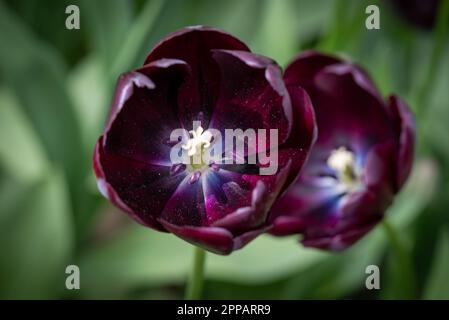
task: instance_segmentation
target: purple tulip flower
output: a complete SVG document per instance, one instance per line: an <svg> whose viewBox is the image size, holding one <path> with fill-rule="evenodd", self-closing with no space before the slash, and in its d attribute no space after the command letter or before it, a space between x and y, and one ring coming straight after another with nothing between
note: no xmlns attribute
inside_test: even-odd
<svg viewBox="0 0 449 320"><path fill-rule="evenodd" d="M232 36L219 30L202 27L190 27L178 31L161 40L150 53L143 66L120 77L104 132L97 142L94 154L94 168L99 188L103 195L141 224L160 231L170 232L194 244L216 253L227 254L242 247L263 232L269 230L268 212L274 202L297 177L315 137L315 121L313 109L305 91L298 87L287 90L279 66L272 60L252 53L244 43ZM203 150L223 141L211 134L211 128L221 132L227 129L276 129L278 133L278 153L277 170L271 175L260 175L261 164L235 164L199 162L194 165L172 162L170 157L173 146L180 141L171 140L171 132L182 127L188 132L183 148L188 149L189 156L201 156ZM259 153L273 150L258 144L251 152ZM244 157L251 156L249 148ZM193 122L201 124L193 129Z"/></svg>
<svg viewBox="0 0 449 320"><path fill-rule="evenodd" d="M410 172L413 163L415 127L414 118L405 103L395 96L391 96L385 101L373 84L366 72L359 67L334 57L310 51L299 55L287 68L285 72L284 81L289 88L302 87L309 93L315 110L318 129L318 139L311 152L310 156L297 181L279 201L273 206L271 218L274 225L270 232L276 235L303 234L302 243L306 246L329 250L342 250L354 243L376 225L382 218L386 209L391 203L395 194L401 189Z"/></svg>

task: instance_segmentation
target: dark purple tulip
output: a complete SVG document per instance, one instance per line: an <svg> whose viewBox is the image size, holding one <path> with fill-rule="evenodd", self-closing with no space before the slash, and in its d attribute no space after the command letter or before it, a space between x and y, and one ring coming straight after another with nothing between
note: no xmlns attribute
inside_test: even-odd
<svg viewBox="0 0 449 320"><path fill-rule="evenodd" d="M297 181L279 201L272 207L273 235L286 235L299 233L303 235L302 243L306 246L330 250L342 250L354 243L376 225L382 218L386 208L390 205L395 194L400 190L411 170L414 153L414 141L415 125L413 117L405 103L395 96L390 96L386 102L375 87L367 74L359 67L334 57L314 52L307 52L300 55L287 67L284 78L287 87L299 86L308 91L315 109L318 129L318 139L311 152L310 156Z"/></svg>
<svg viewBox="0 0 449 320"><path fill-rule="evenodd" d="M270 228L267 217L272 204L297 176L307 156L315 135L314 113L308 96L303 89L296 88L288 92L278 65L270 59L251 53L247 46L235 37L218 30L202 27L190 27L178 31L161 40L150 53L142 67L121 76L118 82L115 96L103 135L98 140L94 155L94 167L100 191L117 206L144 225L160 231L168 231L190 242L216 253L227 254L241 247ZM279 133L279 166L274 175L259 175L260 164L224 164L212 163L193 166L171 162L170 152L173 145L169 135L176 127L191 130L193 121L200 121L203 130L210 129L277 129ZM207 136L207 144L217 142L212 137Z"/></svg>

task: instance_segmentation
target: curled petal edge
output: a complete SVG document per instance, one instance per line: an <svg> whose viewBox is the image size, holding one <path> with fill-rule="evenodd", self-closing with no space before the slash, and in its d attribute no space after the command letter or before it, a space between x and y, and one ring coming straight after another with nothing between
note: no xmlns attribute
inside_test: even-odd
<svg viewBox="0 0 449 320"><path fill-rule="evenodd" d="M233 236L231 232L223 228L213 227L177 226L169 223L159 218L159 222L168 230L175 235L192 244L217 254L224 255L228 255L234 251L240 249L261 234L269 230L270 226L262 227L258 229L246 232L236 237Z"/></svg>
<svg viewBox="0 0 449 320"><path fill-rule="evenodd" d="M399 146L397 164L397 175L396 180L398 190L403 186L410 174L413 165L415 140L416 124L414 116L404 101L403 101L398 97L393 95L389 97L389 103L394 112L394 114L397 118L399 129Z"/></svg>
<svg viewBox="0 0 449 320"><path fill-rule="evenodd" d="M210 34L210 37L218 36L221 37L226 37L229 43L234 43L235 49L238 50L242 50L251 51L243 42L226 32L215 28L199 25L196 26L190 26L176 31L168 35L162 39L156 44L148 55L145 61L145 64L160 58L160 52L164 51L167 45L169 45L180 38L187 36L193 33L206 33Z"/></svg>
<svg viewBox="0 0 449 320"><path fill-rule="evenodd" d="M115 94L110 112L107 119L104 131L106 135L115 119L127 101L133 95L134 86L141 88L145 88L152 90L156 88L156 84L150 78L152 73L162 69L167 69L175 67L182 68L185 73L189 73L189 67L184 61L176 59L160 59L147 64L134 71L129 72L121 75L118 80L116 85Z"/></svg>
<svg viewBox="0 0 449 320"><path fill-rule="evenodd" d="M346 249L354 244L358 240L366 234L372 229L376 226L380 219L366 225L356 229L352 229L346 232L340 233L332 236L326 237L322 237L312 238L304 237L300 242L306 247L311 247L331 251L338 252Z"/></svg>
<svg viewBox="0 0 449 320"><path fill-rule="evenodd" d="M269 213L269 209L282 189L291 170L291 160L289 160L287 164L281 169L274 179L275 179L275 187L270 193L265 183L259 180L252 192L251 205L246 207L240 208L234 212L227 215L221 219L214 222L212 226L225 228L233 232L237 233L243 230L258 228L266 223Z"/></svg>

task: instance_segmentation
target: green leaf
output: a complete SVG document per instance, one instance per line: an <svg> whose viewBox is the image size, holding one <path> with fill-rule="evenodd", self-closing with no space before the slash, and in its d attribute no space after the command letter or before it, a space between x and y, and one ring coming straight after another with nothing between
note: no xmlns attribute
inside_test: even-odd
<svg viewBox="0 0 449 320"><path fill-rule="evenodd" d="M403 190L397 197L393 206L389 209L386 224L384 224L384 237L389 239L388 246L388 259L385 268L385 281L380 294L382 298L389 299L409 299L416 298L416 275L411 255L412 252L410 228L413 223L430 203L434 196L437 190L438 180L438 172L435 162L428 158L424 158L416 161L411 177Z"/></svg>
<svg viewBox="0 0 449 320"><path fill-rule="evenodd" d="M165 2L164 0L150 0L152 1L147 1L143 8L136 19L133 23L116 56L113 61L111 75L113 79L117 78L122 73L126 70L130 70L131 68L136 66L137 58L144 47L145 41L149 36L161 10Z"/></svg>
<svg viewBox="0 0 449 320"><path fill-rule="evenodd" d="M367 31L364 23L366 15L365 14L365 8L371 3L366 0L357 1L339 0L334 0L332 4L332 12L326 34L318 45L319 49L324 51L337 52L343 51L348 54L354 55L362 37Z"/></svg>
<svg viewBox="0 0 449 320"><path fill-rule="evenodd" d="M299 40L298 33L295 28L292 28L292 23L297 18L292 1L288 0L280 0L276 1L267 1L263 2L264 6L264 10L262 16L262 22L256 40L251 45L255 52L271 57L277 61L281 65L285 65L295 54L299 46Z"/></svg>
<svg viewBox="0 0 449 320"><path fill-rule="evenodd" d="M423 80L422 85L417 95L417 107L416 111L418 114L424 111L423 109L427 99L429 97L441 64L443 60L445 48L447 44L447 40L449 33L449 1L443 1L438 5L436 24L434 30L432 52L428 64L427 72Z"/></svg>
<svg viewBox="0 0 449 320"><path fill-rule="evenodd" d="M292 23L292 27L296 29L299 35L298 39L301 43L301 48L308 47L306 42L310 42L311 46L313 47L315 43L324 32L328 26L326 22L331 20L333 5L334 0L316 0L312 1L308 0L293 0L294 5L296 6L294 12L297 15Z"/></svg>
<svg viewBox="0 0 449 320"><path fill-rule="evenodd" d="M365 286L365 280L367 276L365 270L368 265L379 265L385 248L385 242L381 231L377 228L344 252L331 254L324 260L316 263L288 278L284 287L282 298L287 299L339 299L344 297L353 292L364 290L368 291Z"/></svg>
<svg viewBox="0 0 449 320"><path fill-rule="evenodd" d="M58 298L65 288L65 266L70 263L69 259L72 248L72 233L71 216L65 181L61 172L53 172L43 180L26 189L12 211L0 225L0 280L1 286L0 297L4 299L33 299Z"/></svg>
<svg viewBox="0 0 449 320"><path fill-rule="evenodd" d="M439 67L440 72L436 76L435 81L433 81L431 89L432 93L425 102L423 109L423 113L418 123L423 147L432 147L433 151L436 156L443 156L446 163L449 163L449 149L447 146L447 136L449 136L449 128L447 124L449 121L449 108L447 108L447 102L448 98L447 89L447 84L449 81L449 46L447 46L444 54L445 60L444 58Z"/></svg>
<svg viewBox="0 0 449 320"><path fill-rule="evenodd" d="M5 174L1 176L0 181L0 228L13 214L14 216L14 211L18 203L20 203L23 199L23 195L27 193L30 188L30 184L25 183L16 179L16 177ZM4 169L0 167L0 170Z"/></svg>
<svg viewBox="0 0 449 320"><path fill-rule="evenodd" d="M388 259L386 265L385 280L383 281L384 285L380 294L382 299L416 299L416 276L411 254L411 244L405 233L395 228L386 220L381 224L389 241L389 246Z"/></svg>
<svg viewBox="0 0 449 320"><path fill-rule="evenodd" d="M438 299L445 300L449 299L449 232L446 228L441 234L436 251L435 257L433 263L423 295L424 299Z"/></svg>
<svg viewBox="0 0 449 320"><path fill-rule="evenodd" d="M19 103L13 93L5 88L0 88L0 136L3 137L0 141L0 163L11 176L24 183L29 183L34 182L41 177L48 167L48 161L46 158L45 152L31 124L24 113Z"/></svg>
<svg viewBox="0 0 449 320"><path fill-rule="evenodd" d="M414 168L408 181L401 192L397 195L391 208L388 209L387 217L397 230L403 230L410 226L423 211L430 202L435 194L436 194L439 176L438 168L434 160L430 158L424 158L415 160Z"/></svg>
<svg viewBox="0 0 449 320"><path fill-rule="evenodd" d="M123 45L123 41L127 36L133 17L133 5L131 1L123 0L116 0L112 1L106 0L100 0L94 1L82 0L80 3L80 14L85 24L80 28L85 28L89 30L88 34L91 48L95 53L99 54L105 71L110 70L114 60L115 60L119 51Z"/></svg>
<svg viewBox="0 0 449 320"><path fill-rule="evenodd" d="M159 233L137 225L133 224L116 239L91 249L82 257L80 265L83 281L80 292L83 297L94 298L115 298L122 297L127 290L146 285L156 285L169 282L173 283L183 281L191 261L190 247L182 241L169 234Z"/></svg>
<svg viewBox="0 0 449 320"><path fill-rule="evenodd" d="M235 252L229 257L214 255L208 258L207 265L208 275L216 279L237 281L241 283L262 283L281 279L287 275L308 267L316 263L324 260L329 254L321 251L308 249L301 246L298 242L298 237L293 236L282 238L277 238L267 235L263 235L252 242L243 249Z"/></svg>
<svg viewBox="0 0 449 320"><path fill-rule="evenodd" d="M80 191L75 189L81 185L80 181L84 176L79 173L86 170L89 157L83 152L79 124L65 85L65 66L60 57L52 48L38 40L4 4L0 1L0 42L9 44L0 47L0 72L6 85L10 86L17 97L26 115L32 124L44 146L49 160L62 166L65 170L75 199ZM74 204L81 203L79 199Z"/></svg>
<svg viewBox="0 0 449 320"><path fill-rule="evenodd" d="M232 0L224 2L212 2L207 0L203 0L200 14L197 15L195 24L202 23L206 25L215 26L221 28L225 31L230 33L238 37L244 42L249 43L260 33L260 27L262 23L261 17L264 12L264 6L262 5L260 0L249 0L245 1L237 0ZM216 8L218 3L220 3L220 7Z"/></svg>
<svg viewBox="0 0 449 320"><path fill-rule="evenodd" d="M110 102L112 98L108 90L108 80L103 71L101 65L98 55L91 55L78 64L68 76L67 80L69 93L74 104L76 114L80 124L83 138L85 151L90 154L93 150L95 141L101 135L104 124L104 118L107 113Z"/></svg>
<svg viewBox="0 0 449 320"><path fill-rule="evenodd" d="M83 25L84 11L80 15L81 21L80 30L70 30L65 27L66 20L69 15L64 12L69 5L80 5L80 0L61 0L57 1L47 0L33 0L21 1L7 0L6 2L11 10L15 12L21 19L23 24L26 24L36 37L47 43L51 43L54 48L63 56L65 61L71 65L76 64L79 60L85 54L87 45L85 40L86 34L89 30Z"/></svg>
<svg viewBox="0 0 449 320"><path fill-rule="evenodd" d="M170 234L160 233L133 224L118 238L111 242L90 250L83 258L81 262L81 268L83 275L83 287L80 293L93 298L120 297L128 290L133 288L147 285L155 286L168 283L183 283L186 279L192 257L192 246ZM268 236L261 236L242 250L233 253L226 257L208 253L206 260L206 278L238 281L244 283L262 283L285 277L285 273L290 273L309 266L327 256L326 253L304 249L299 245L294 237L278 239Z"/></svg>
<svg viewBox="0 0 449 320"><path fill-rule="evenodd" d="M347 7L343 0L334 0L332 6L332 13L331 20L329 25L327 34L323 38L319 44L319 49L326 51L335 51L343 44L342 38L344 35L344 31L347 24L347 16L346 18L347 11Z"/></svg>

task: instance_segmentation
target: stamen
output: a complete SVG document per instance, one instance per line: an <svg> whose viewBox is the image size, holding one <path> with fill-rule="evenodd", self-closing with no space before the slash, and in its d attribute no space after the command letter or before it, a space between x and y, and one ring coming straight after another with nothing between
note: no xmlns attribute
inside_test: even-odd
<svg viewBox="0 0 449 320"><path fill-rule="evenodd" d="M172 165L170 169L170 173L171 175L175 175L185 170L187 165L179 163L181 164L176 164Z"/></svg>
<svg viewBox="0 0 449 320"><path fill-rule="evenodd" d="M189 183L192 184L198 181L201 176L201 172L199 171L197 171L193 173L190 178Z"/></svg>

